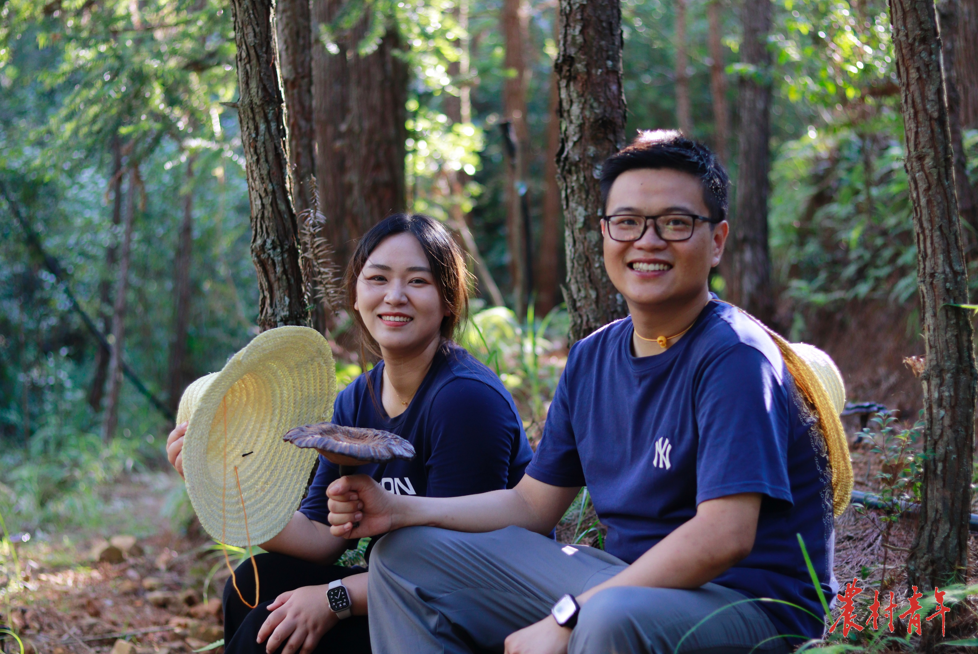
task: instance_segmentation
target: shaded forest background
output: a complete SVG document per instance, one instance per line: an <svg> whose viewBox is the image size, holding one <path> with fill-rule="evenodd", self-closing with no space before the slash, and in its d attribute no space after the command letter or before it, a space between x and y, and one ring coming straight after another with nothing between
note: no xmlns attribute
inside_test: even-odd
<svg viewBox="0 0 978 654"><path fill-rule="evenodd" d="M9 0L0 7L0 507L14 529L65 528L92 519L91 489L129 470L159 467L174 405L188 381L218 368L257 332L258 292L250 250L248 193L236 108L235 46L229 4L215 0ZM560 290L567 271L556 173L555 2L458 0L346 2L329 0L312 4L308 37L278 33L283 82L293 139L294 202L309 230L308 252L328 242L335 271L342 270L357 235L392 210L424 211L445 222L469 251L477 298L465 344L496 365L531 425L540 425L559 373L570 323ZM622 0L623 88L628 107L626 131L677 127L717 149L734 178L732 258L766 226L770 255L770 286L752 298L767 301L770 321L789 337L825 347L841 365L851 400L881 402L912 421L921 405L919 384L901 362L923 350L917 302L916 257L898 87L886 4L878 1L777 0L758 64L741 47L750 3ZM972 197L978 181L978 1L943 3L956 8L958 116L967 186L958 188L965 242L972 263L978 241L978 214ZM742 135L755 125L738 108L745 84L771 88L767 211L749 208L759 189L741 178ZM317 279L319 298L313 319L334 338L341 379L348 380L361 370L348 318L328 279ZM712 282L719 295L736 296L740 273L726 264ZM130 377L91 334L81 313L121 351ZM303 109L294 100L304 84L312 105ZM281 0L280 13L303 4Z"/></svg>

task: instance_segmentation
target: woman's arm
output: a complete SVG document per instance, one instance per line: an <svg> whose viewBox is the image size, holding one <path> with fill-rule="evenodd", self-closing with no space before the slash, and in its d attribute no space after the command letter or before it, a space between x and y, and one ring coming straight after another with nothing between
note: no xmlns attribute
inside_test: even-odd
<svg viewBox="0 0 978 654"><path fill-rule="evenodd" d="M292 518L281 532L259 546L264 550L294 557L307 561L323 564L334 564L346 550L348 541L331 534L328 526L310 519L300 511L296 511Z"/></svg>

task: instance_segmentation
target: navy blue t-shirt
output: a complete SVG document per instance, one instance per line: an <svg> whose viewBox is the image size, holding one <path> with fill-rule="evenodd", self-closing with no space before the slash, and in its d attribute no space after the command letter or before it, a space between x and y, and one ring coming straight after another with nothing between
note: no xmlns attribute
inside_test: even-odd
<svg viewBox="0 0 978 654"><path fill-rule="evenodd" d="M820 617L823 612L795 534L803 537L826 596L833 597L838 588L832 572L834 536L830 474L823 441L810 413L796 402L794 384L775 343L756 323L732 306L711 301L685 337L658 356L634 357L631 346L632 324L630 317L611 324L574 345L547 417L543 437L527 473L541 482L562 487L587 486L600 520L607 527L606 550L630 564L695 514L698 503L739 493L761 493L763 497L754 547L750 555L712 581L754 598L771 598L792 602ZM819 638L823 631L822 619L781 604L761 603L783 633Z"/></svg>
<svg viewBox="0 0 978 654"><path fill-rule="evenodd" d="M437 497L461 496L514 487L521 477L532 455L516 406L497 375L459 346L447 341L436 354L429 370L406 410L394 419L389 418L380 403L384 362L380 363L337 395L332 422L339 425L386 430L402 437L414 446L416 454L412 461L396 460L381 464L366 464L358 467L356 473L370 475L391 493ZM298 509L312 520L328 525L327 486L338 477L337 467L320 455L318 469L306 497ZM368 381L373 384L376 403L369 393Z"/></svg>

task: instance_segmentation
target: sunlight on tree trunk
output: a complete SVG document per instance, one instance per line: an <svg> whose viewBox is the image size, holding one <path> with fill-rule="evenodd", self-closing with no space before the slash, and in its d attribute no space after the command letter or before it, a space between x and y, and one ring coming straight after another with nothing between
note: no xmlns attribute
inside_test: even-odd
<svg viewBox="0 0 978 654"><path fill-rule="evenodd" d="M239 94L238 115L246 166L252 230L251 252L258 275L259 295L258 325L262 331L284 325L305 325L309 320L299 257L297 223L289 192L283 102L274 52L271 18L272 0L232 0Z"/></svg>
<svg viewBox="0 0 978 654"><path fill-rule="evenodd" d="M603 161L625 145L626 106L622 83L622 47L621 6L619 0L597 3L580 0L560 0L560 25L559 54L554 68L558 79L561 144L557 159L558 174L565 225L565 246L567 270L565 293L570 319L569 341L573 343L606 324L627 314L625 303L608 278L604 267L599 219L603 212L599 185L596 175Z"/></svg>
<svg viewBox="0 0 978 654"><path fill-rule="evenodd" d="M183 212L174 264L174 292L173 333L169 356L169 382L168 405L175 413L187 379L186 344L190 317L191 287L190 271L192 267L193 225L193 195L195 154L188 154L184 185Z"/></svg>
<svg viewBox="0 0 978 654"><path fill-rule="evenodd" d="M722 48L720 16L721 0L711 0L708 5L709 33L709 47L712 103L714 122L714 138L713 149L720 161L725 167L729 166L728 144L729 134L729 121L727 99L727 83L725 71L724 53Z"/></svg>
<svg viewBox="0 0 978 654"><path fill-rule="evenodd" d="M122 240L119 252L119 261L113 312L112 330L110 340L112 350L108 368L108 388L102 426L102 441L107 444L114 435L117 426L119 399L122 382L122 357L124 349L125 331L125 323L133 226L136 212L136 198L139 186L139 178L138 165L130 161L129 175Z"/></svg>
<svg viewBox="0 0 978 654"><path fill-rule="evenodd" d="M924 393L924 451L920 521L908 562L909 583L925 589L965 580L968 562L968 531L974 454L976 379L971 313L948 305L968 303L967 269L962 247L953 176L953 156L941 65L941 51L934 5L930 0L890 0L891 24L907 144L906 164L917 245L918 286L924 329L926 367L921 377ZM924 623L924 649L933 649L941 637L938 623Z"/></svg>
<svg viewBox="0 0 978 654"><path fill-rule="evenodd" d="M740 58L748 68L739 79L738 113L740 122L737 179L734 187L735 203L732 219L729 252L730 265L727 280L730 300L766 323L770 323L774 315L768 235L768 210L770 154L770 114L772 91L771 55L766 44L771 27L772 0L744 0L741 15L744 32Z"/></svg>
<svg viewBox="0 0 978 654"><path fill-rule="evenodd" d="M686 18L687 0L675 0L675 7L675 76L676 102L677 123L681 131L688 137L692 138L693 132L692 112L690 98L686 36Z"/></svg>

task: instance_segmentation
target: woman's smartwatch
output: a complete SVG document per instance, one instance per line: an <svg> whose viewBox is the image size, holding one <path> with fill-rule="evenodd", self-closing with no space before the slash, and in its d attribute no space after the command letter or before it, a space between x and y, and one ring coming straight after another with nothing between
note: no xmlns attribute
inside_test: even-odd
<svg viewBox="0 0 978 654"><path fill-rule="evenodd" d="M569 594L564 594L551 609L551 613L560 626L573 629L577 622L580 609L579 605L573 596Z"/></svg>
<svg viewBox="0 0 978 654"><path fill-rule="evenodd" d="M336 614L339 619L344 619L351 616L352 608L352 602L348 590L340 578L331 582L328 587L327 594L327 598L330 609Z"/></svg>

